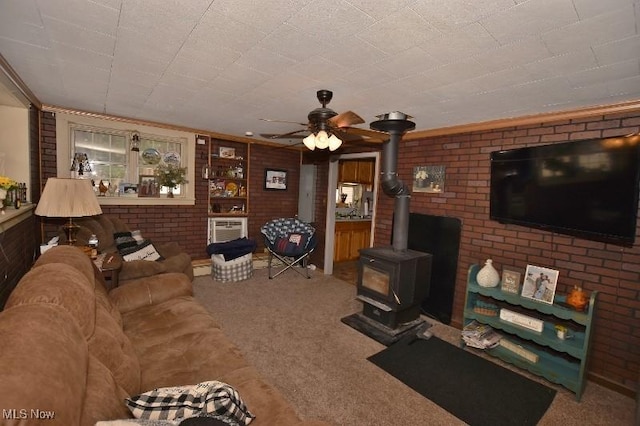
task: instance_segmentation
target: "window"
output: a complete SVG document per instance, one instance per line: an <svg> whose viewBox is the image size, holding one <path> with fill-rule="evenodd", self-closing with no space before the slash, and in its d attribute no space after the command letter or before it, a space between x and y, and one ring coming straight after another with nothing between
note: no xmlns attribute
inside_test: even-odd
<svg viewBox="0 0 640 426"><path fill-rule="evenodd" d="M88 165L83 167L83 173L88 174L96 185L101 181L110 188L110 192L114 192L123 184L136 185L139 181L139 177L153 175L157 166L161 162L170 162L176 165L182 165L182 156L186 143L186 139L139 133L139 151L131 151L131 138L133 131L110 129L75 124L71 124L70 129L72 159L79 154L85 154ZM173 191L174 195L179 196L184 193L181 185ZM162 187L160 193L167 195L167 187Z"/></svg>

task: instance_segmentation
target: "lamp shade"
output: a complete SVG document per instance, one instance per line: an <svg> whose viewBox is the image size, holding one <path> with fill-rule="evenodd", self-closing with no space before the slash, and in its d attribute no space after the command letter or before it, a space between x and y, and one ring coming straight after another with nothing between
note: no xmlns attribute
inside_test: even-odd
<svg viewBox="0 0 640 426"><path fill-rule="evenodd" d="M97 215L102 213L102 210L89 180L83 179L59 178L48 178L44 189L35 211L36 215L48 217L62 217L71 218Z"/></svg>

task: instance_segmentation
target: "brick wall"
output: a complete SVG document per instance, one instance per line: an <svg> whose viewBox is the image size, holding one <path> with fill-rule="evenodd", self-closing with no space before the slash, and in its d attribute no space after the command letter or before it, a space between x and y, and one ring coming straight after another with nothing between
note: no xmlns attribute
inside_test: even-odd
<svg viewBox="0 0 640 426"><path fill-rule="evenodd" d="M206 248L207 244L208 215L207 200L208 182L201 178L201 170L207 160L208 146L195 144L195 189L196 203L192 206L109 206L103 205L102 209L105 214L119 217L133 229L140 229L144 237L160 243L174 241L179 243L194 260L207 258ZM249 237L256 239L259 245L258 251L263 249L262 239L259 229L267 221L276 217L293 216L297 213L297 205L300 164L300 152L252 144L249 162L249 201L248 228ZM43 181L42 188L47 177L56 177L56 127L55 114L43 113L41 117L42 122L41 147ZM286 191L264 191L264 171L266 167L288 170L288 187ZM63 221L45 219L43 242L57 234Z"/></svg>
<svg viewBox="0 0 640 426"><path fill-rule="evenodd" d="M413 193L411 200L411 212L461 218L463 225L455 293L453 320L459 326L462 320L467 270L472 263L482 264L486 258L492 258L497 268L510 267L524 271L528 263L559 270L558 293L567 293L576 283L588 291L599 290L599 301L589 370L592 376L635 390L640 364L640 237L633 248L626 248L513 225L505 225L489 220L489 186L490 170L489 153L497 150L583 139L626 135L640 130L640 112L603 116L439 137L400 143L398 167L400 179L410 183L413 167L423 165L446 165L445 191L441 194ZM381 193L377 208L376 238L375 245L389 245L391 240L393 199Z"/></svg>

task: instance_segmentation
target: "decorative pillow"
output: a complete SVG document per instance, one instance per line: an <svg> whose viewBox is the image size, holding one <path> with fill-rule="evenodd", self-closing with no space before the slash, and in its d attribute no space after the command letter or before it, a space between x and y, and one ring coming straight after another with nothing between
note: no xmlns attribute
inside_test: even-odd
<svg viewBox="0 0 640 426"><path fill-rule="evenodd" d="M231 386L225 383L217 381L208 381L194 385L160 388L126 399L125 402L135 418L173 420L186 417L205 416L223 417L233 421L242 426L248 425L255 417L248 409L236 390Z"/></svg>
<svg viewBox="0 0 640 426"><path fill-rule="evenodd" d="M131 232L131 236L135 239L138 244L140 244L144 242L145 241L142 236L140 230L135 230Z"/></svg>
<svg viewBox="0 0 640 426"><path fill-rule="evenodd" d="M146 241L141 244L119 250L120 253L124 261L143 260L152 261L163 260L162 256L158 253L156 249L150 241Z"/></svg>
<svg viewBox="0 0 640 426"><path fill-rule="evenodd" d="M275 242L274 246L276 252L285 256L297 256L303 254L307 245L308 235L300 233L291 233L284 237L278 237Z"/></svg>
<svg viewBox="0 0 640 426"><path fill-rule="evenodd" d="M117 232L113 234L114 236L114 241L116 245L117 250L121 252L121 251L131 247L135 247L138 243L133 237L131 232Z"/></svg>

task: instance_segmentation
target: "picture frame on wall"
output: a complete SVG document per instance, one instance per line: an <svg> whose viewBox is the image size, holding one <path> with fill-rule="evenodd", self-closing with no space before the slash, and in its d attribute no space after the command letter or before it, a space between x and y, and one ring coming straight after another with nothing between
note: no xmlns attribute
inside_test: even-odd
<svg viewBox="0 0 640 426"><path fill-rule="evenodd" d="M527 265L525 276L522 288L521 296L527 298L537 301L549 304L553 304L559 272L559 271L543 267L531 265Z"/></svg>
<svg viewBox="0 0 640 426"><path fill-rule="evenodd" d="M287 177L288 173L287 170L275 169L266 168L265 173L264 190L287 190Z"/></svg>
<svg viewBox="0 0 640 426"><path fill-rule="evenodd" d="M521 273L516 271L504 269L502 273L501 290L508 293L519 294L520 292L520 285Z"/></svg>
<svg viewBox="0 0 640 426"><path fill-rule="evenodd" d="M219 150L219 157L222 158L228 158L232 159L235 158L235 150L234 148L226 147L220 147Z"/></svg>
<svg viewBox="0 0 640 426"><path fill-rule="evenodd" d="M446 168L445 166L417 166L413 168L413 192L438 193L444 192Z"/></svg>

